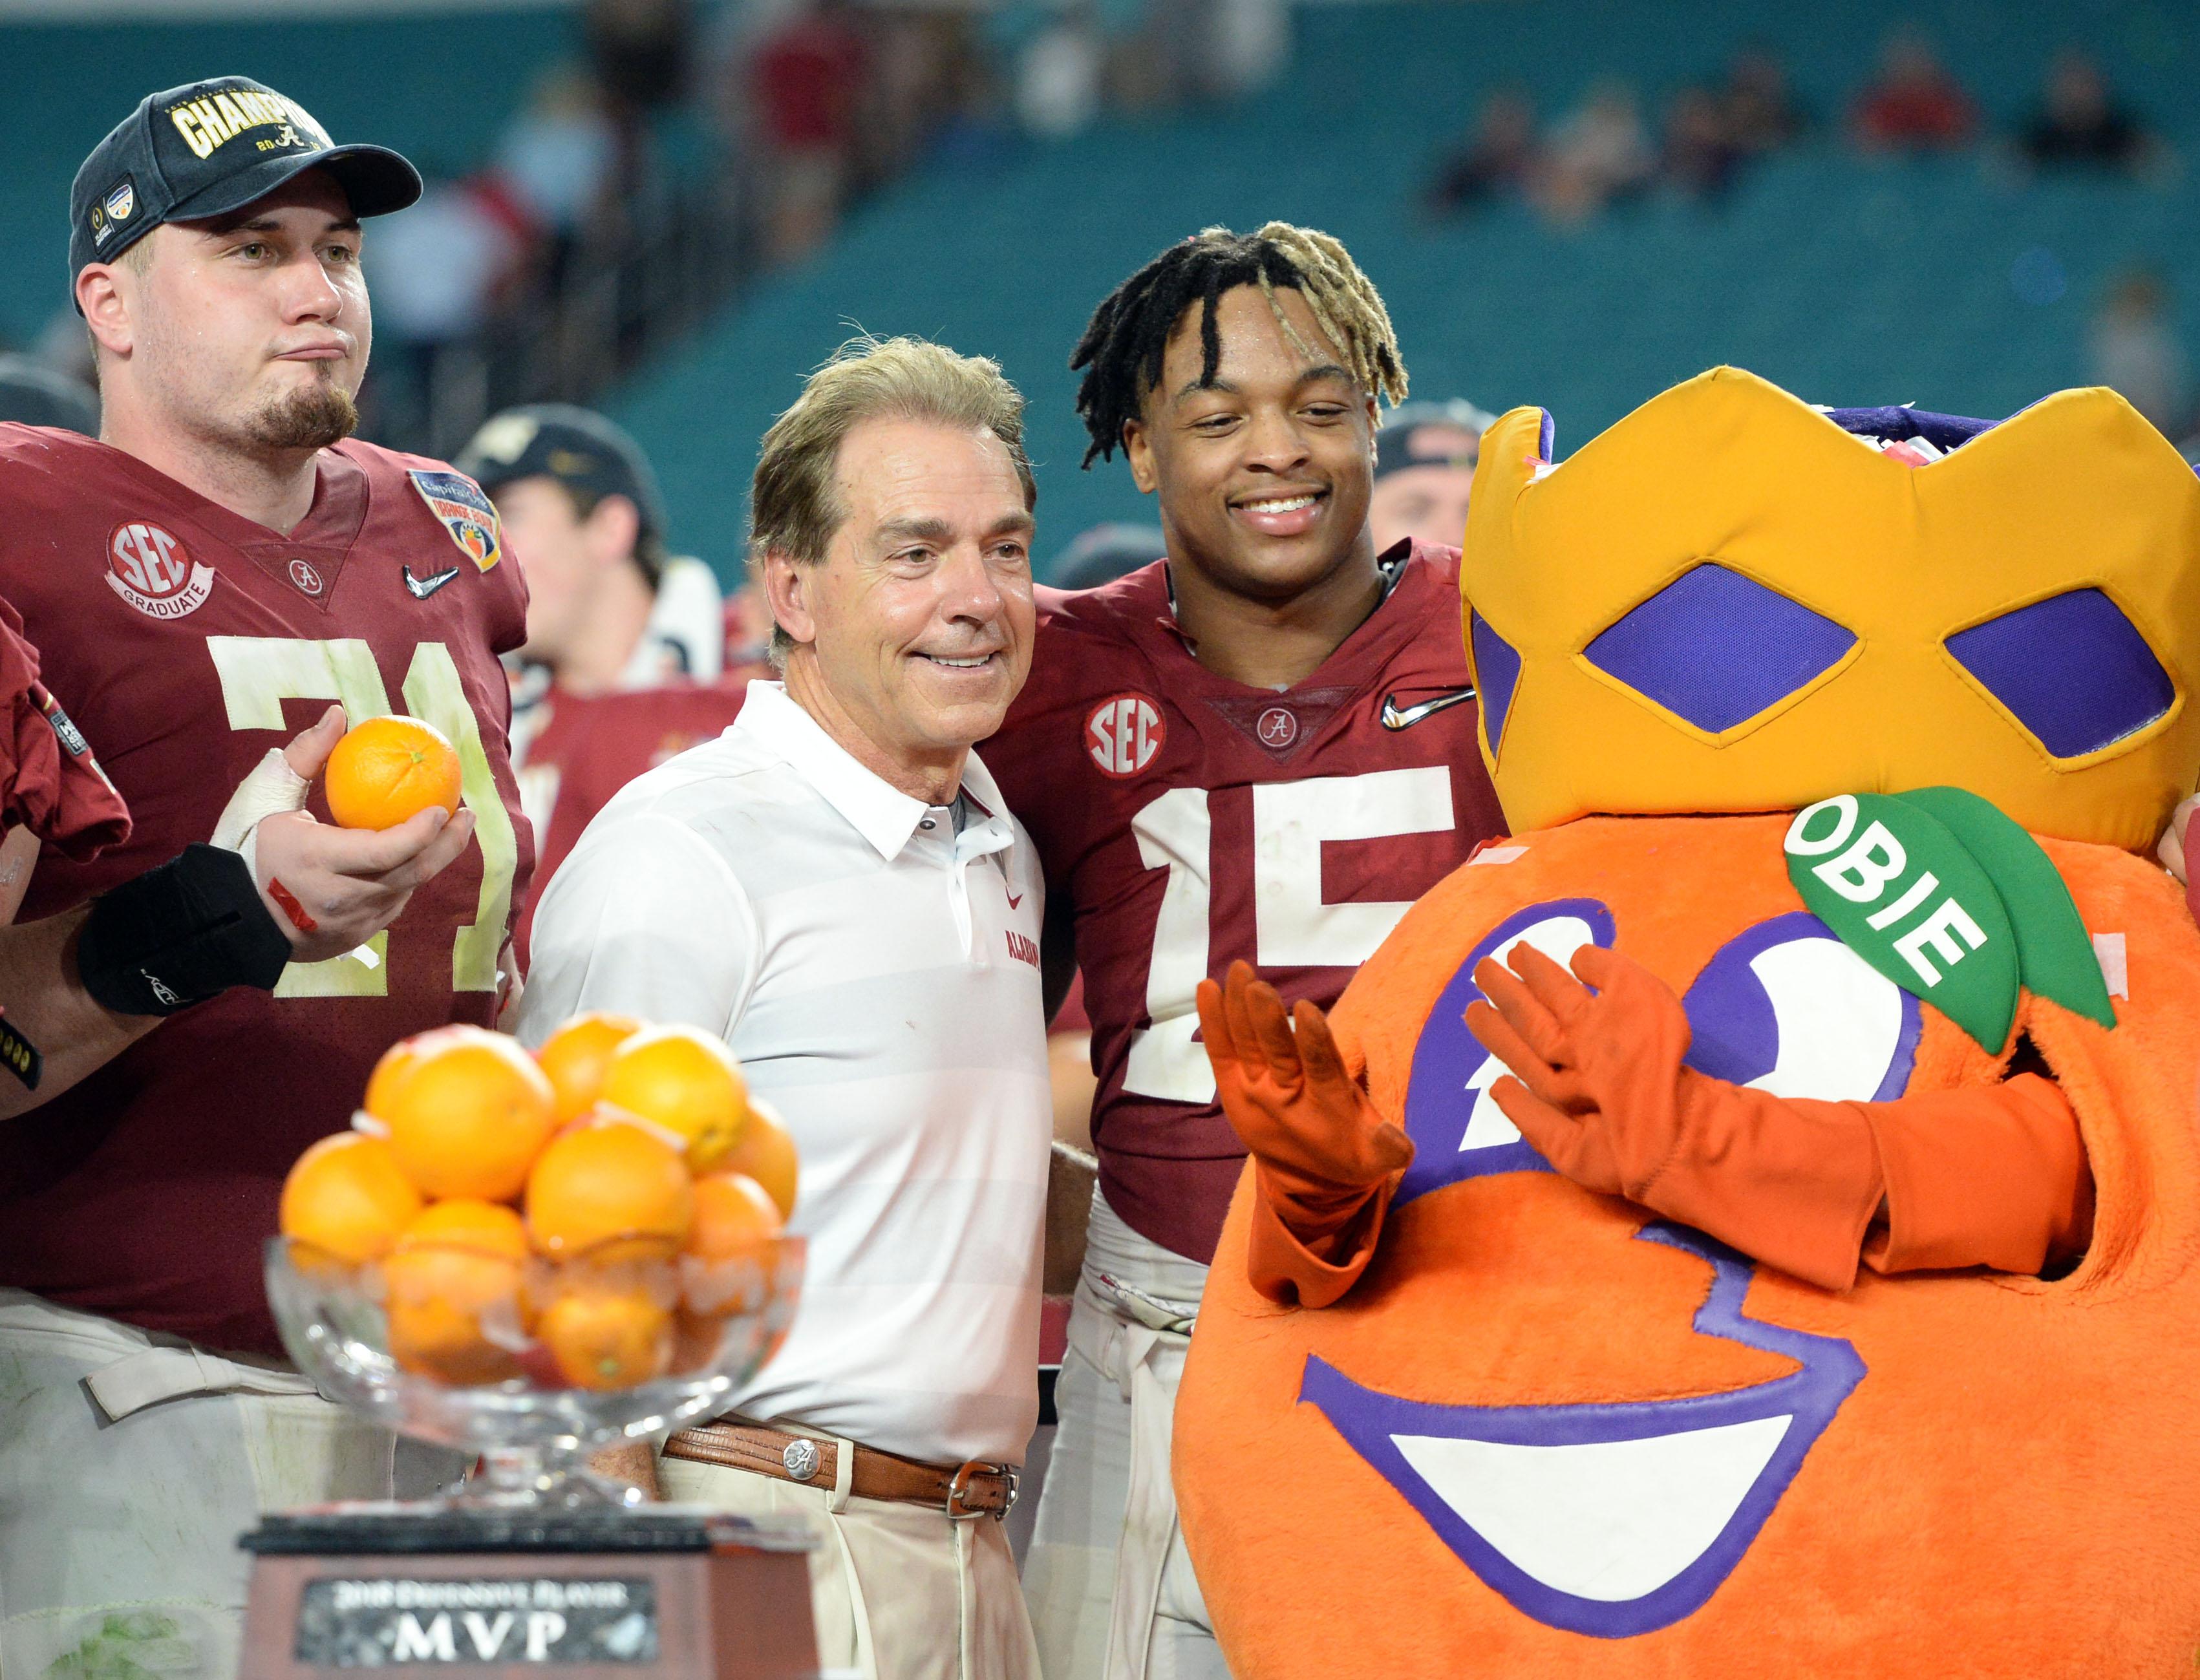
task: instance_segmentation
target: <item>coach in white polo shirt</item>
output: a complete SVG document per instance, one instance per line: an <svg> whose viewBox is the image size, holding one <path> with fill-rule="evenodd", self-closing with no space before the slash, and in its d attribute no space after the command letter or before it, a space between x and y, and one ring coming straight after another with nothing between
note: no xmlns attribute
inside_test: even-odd
<svg viewBox="0 0 2200 1680"><path fill-rule="evenodd" d="M658 1470L666 1496L746 1512L805 1512L824 1532L811 1572L823 1662L883 1677L1035 1677L1036 1652L1000 1516L1036 1420L1037 1319L1051 1113L1038 957L1044 887L1036 858L970 746L994 732L1027 672L1034 623L1028 555L1035 490L1021 444L1021 400L993 364L914 340L853 344L819 372L765 436L752 489L753 550L774 614L784 684L754 682L731 729L628 785L593 822L540 904L519 1036L534 1044L576 1010L608 1009L719 1032L795 1135L802 1185L791 1228L810 1240L806 1285L789 1341L718 1425L674 1436Z"/></svg>

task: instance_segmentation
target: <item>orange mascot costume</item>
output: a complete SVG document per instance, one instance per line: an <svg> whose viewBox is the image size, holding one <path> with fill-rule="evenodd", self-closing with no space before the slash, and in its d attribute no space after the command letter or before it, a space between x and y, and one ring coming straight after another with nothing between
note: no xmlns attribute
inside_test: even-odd
<svg viewBox="0 0 2200 1680"><path fill-rule="evenodd" d="M1663 394L1557 466L1539 411L1510 413L1484 438L1465 547L1466 632L1483 699L1483 749L1517 837L1486 848L1413 907L1325 1020L1236 971L1200 999L1224 1105L1253 1154L1214 1261L1175 1418L1175 1474L1185 1537L1223 1650L1239 1680L1341 1676L2166 1676L2194 1671L2200 1627L2200 932L2152 847L2200 774L2200 483L2160 434L2108 390L2061 392L1998 426L1903 410L1817 411L1751 375L1721 368Z"/></svg>

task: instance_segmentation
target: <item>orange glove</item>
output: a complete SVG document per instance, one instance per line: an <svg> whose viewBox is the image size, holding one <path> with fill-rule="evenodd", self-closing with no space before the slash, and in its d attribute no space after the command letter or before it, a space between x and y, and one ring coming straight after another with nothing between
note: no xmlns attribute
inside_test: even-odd
<svg viewBox="0 0 2200 1680"><path fill-rule="evenodd" d="M1301 999L1287 1016L1279 994L1242 960L1232 963L1224 985L1202 980L1195 998L1223 1113L1255 1160L1257 1196L1248 1269L1259 1292L1283 1304L1325 1306L1348 1291L1372 1256L1389 1200L1414 1151L1402 1128L1382 1119L1348 1071L1320 1009Z"/></svg>
<svg viewBox="0 0 2200 1680"><path fill-rule="evenodd" d="M1682 1065L1691 1034L1680 1000L1647 969L1615 951L1588 945L1573 957L1574 975L1523 944L1507 969L1485 959L1474 975L1487 999L1466 1011L1469 1030L1515 1074L1493 1086L1491 1096L1554 1168L1589 1189L1626 1197L1814 1284L1840 1290L1852 1285L1861 1254L1880 1270L1980 1265L2029 1273L2084 1244L2091 1225L2091 1184L2074 1115L2053 1082L2027 1074L1996 1087L1940 1092L1879 1104L1784 1098L1711 1078Z"/></svg>

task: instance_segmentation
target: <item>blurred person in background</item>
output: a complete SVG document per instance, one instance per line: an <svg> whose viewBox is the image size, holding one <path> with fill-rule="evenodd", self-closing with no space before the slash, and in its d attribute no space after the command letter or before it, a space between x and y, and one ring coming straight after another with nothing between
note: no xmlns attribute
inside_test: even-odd
<svg viewBox="0 0 2200 1680"><path fill-rule="evenodd" d="M1719 98L1710 88L1689 85L1676 94L1665 114L1659 172L1665 184L1687 199L1706 204L1723 198L1733 185L1746 154L1734 141Z"/></svg>
<svg viewBox="0 0 2200 1680"><path fill-rule="evenodd" d="M29 357L0 354L0 423L56 427L96 437L100 425L97 390Z"/></svg>
<svg viewBox="0 0 2200 1680"><path fill-rule="evenodd" d="M1016 57L1014 97L1017 120L1025 132L1041 140L1057 141L1074 137L1090 126L1100 111L1108 61L1108 46L1091 0L1069 6L1025 44Z"/></svg>
<svg viewBox="0 0 2200 1680"><path fill-rule="evenodd" d="M1166 557L1166 539L1159 526L1138 522L1111 521L1095 525L1080 533L1056 556L1045 571L1048 582L1058 590L1071 591L1096 588Z"/></svg>
<svg viewBox="0 0 2200 1680"><path fill-rule="evenodd" d="M1471 134L1441 162L1426 194L1427 207L1436 214L1469 210L1501 197L1524 194L1534 178L1542 157L1534 108L1524 91L1510 87L1495 90L1484 97Z"/></svg>
<svg viewBox="0 0 2200 1680"><path fill-rule="evenodd" d="M1583 222L1613 202L1638 196L1653 179L1658 160L1644 131L1638 97L1632 85L1620 78L1604 78L1592 86L1577 108L1553 127L1533 185L1536 201L1548 220L1563 225Z"/></svg>
<svg viewBox="0 0 2200 1680"><path fill-rule="evenodd" d="M652 469L632 438L600 414L548 403L508 410L485 423L458 459L494 502L507 545L528 585L527 633L515 689L511 751L522 804L537 834L536 887L524 905L514 934L524 970L535 908L547 883L597 811L632 778L725 729L740 710L744 690L718 683L723 610L715 579L700 560L670 555L665 544L666 516Z"/></svg>
<svg viewBox="0 0 2200 1680"><path fill-rule="evenodd" d="M1467 504L1483 432L1495 418L1464 399L1411 401L1389 410L1377 435L1373 484L1367 521L1378 555L1407 541L1457 547L1466 530Z"/></svg>
<svg viewBox="0 0 2200 1680"><path fill-rule="evenodd" d="M525 106L512 118L499 138L494 167L512 196L541 231L545 264L553 284L603 210L617 176L618 138L594 82L570 67L559 67L537 81Z"/></svg>
<svg viewBox="0 0 2200 1680"><path fill-rule="evenodd" d="M752 133L766 178L766 253L773 262L790 262L817 247L832 233L851 186L872 57L848 0L817 0L801 8L756 45L747 66L748 107Z"/></svg>
<svg viewBox="0 0 2200 1680"><path fill-rule="evenodd" d="M2041 106L2022 129L2021 147L2025 158L2035 167L2091 168L2137 172L2163 154L2162 143L2131 110L2116 101L2098 64L2080 51L2068 50L2058 55L2051 71Z"/></svg>
<svg viewBox="0 0 2200 1680"><path fill-rule="evenodd" d="M430 179L419 202L380 230L366 266L374 290L382 359L370 391L376 435L426 448L436 430L440 358L475 337L488 324L499 294L516 277L528 249L532 230L518 208L489 177L462 180Z"/></svg>
<svg viewBox="0 0 2200 1680"><path fill-rule="evenodd" d="M1041 589L1032 678L984 754L1046 865L1049 1001L1081 969L1100 1091L1091 1125L1099 1171L1057 1395L1061 1420L1025 1569L1048 1680L1194 1680L1226 1672L1176 1521L1168 1472L1173 1401L1206 1273L1245 1150L1220 1112L1191 1003L1197 983L1243 957L1295 996L1330 1002L1411 903L1503 825L1475 743L1477 711L1460 636L1457 549L1413 544L1378 553L1370 525L1378 399L1404 396L1405 371L1382 298L1338 241L1278 221L1248 235L1214 227L1161 252L1101 301L1072 358L1091 461L1124 450L1136 486L1156 497L1167 559L1078 594Z"/></svg>
<svg viewBox="0 0 2200 1680"><path fill-rule="evenodd" d="M722 635L722 681L736 686L755 678L771 679L773 673L769 660L769 646L772 624L768 601L752 569L724 594L721 611Z"/></svg>
<svg viewBox="0 0 2200 1680"><path fill-rule="evenodd" d="M1852 111L1852 132L1857 144L1868 152L1919 154L1957 149L1971 142L1978 125L1975 103L1944 65L1929 39L1913 27L1903 26L1890 32L1883 43L1876 76L1857 97Z"/></svg>
<svg viewBox="0 0 2200 1680"><path fill-rule="evenodd" d="M688 67L696 50L696 23L692 0L588 0L582 16L582 30L591 70L613 121L623 127L638 126L657 111L686 97Z"/></svg>
<svg viewBox="0 0 2200 1680"><path fill-rule="evenodd" d="M1782 61L1767 47L1752 45L1741 49L1733 56L1719 98L1724 130L1729 142L1747 156L1761 157L1793 143L1808 126L1806 115L1793 97Z"/></svg>
<svg viewBox="0 0 2200 1680"><path fill-rule="evenodd" d="M2149 420L2170 437L2184 436L2193 418L2189 360L2173 319L2168 287L2159 273L2143 266L2126 272L2113 282L2093 322L2090 348L2092 378L2121 394Z"/></svg>

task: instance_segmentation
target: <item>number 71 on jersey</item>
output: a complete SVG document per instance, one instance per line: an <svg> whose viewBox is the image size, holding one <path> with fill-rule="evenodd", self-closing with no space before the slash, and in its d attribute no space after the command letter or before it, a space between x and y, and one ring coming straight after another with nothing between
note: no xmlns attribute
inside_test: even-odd
<svg viewBox="0 0 2200 1680"><path fill-rule="evenodd" d="M453 741L461 758L461 801L474 815L483 868L475 921L457 929L451 961L453 992L494 992L518 858L517 838L454 661L444 642L418 642L401 688L408 711ZM219 676L230 726L236 729L285 729L283 701L292 699L337 701L351 723L391 711L384 682L371 647L363 640L209 636L206 644ZM319 963L289 964L274 992L277 998L387 995L387 929L368 943L373 963L354 953Z"/></svg>

